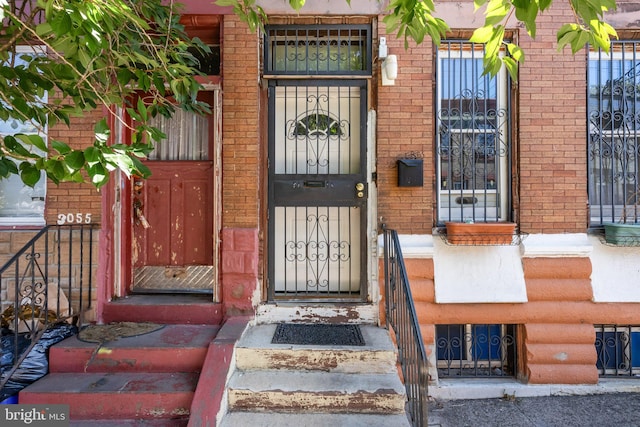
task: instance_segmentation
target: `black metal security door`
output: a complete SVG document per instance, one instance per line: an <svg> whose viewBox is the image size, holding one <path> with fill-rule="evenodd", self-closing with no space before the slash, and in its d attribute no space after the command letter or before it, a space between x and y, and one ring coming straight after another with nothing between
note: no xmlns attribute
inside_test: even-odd
<svg viewBox="0 0 640 427"><path fill-rule="evenodd" d="M269 298L314 301L358 300L365 297L367 240L366 235L367 205L366 156L366 80L271 80L269 88Z"/></svg>

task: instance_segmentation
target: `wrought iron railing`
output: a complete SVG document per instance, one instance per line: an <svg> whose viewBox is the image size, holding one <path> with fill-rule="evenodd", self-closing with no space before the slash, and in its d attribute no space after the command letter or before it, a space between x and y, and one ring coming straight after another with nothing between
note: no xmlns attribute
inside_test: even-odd
<svg viewBox="0 0 640 427"><path fill-rule="evenodd" d="M94 224L82 225L46 226L40 230L0 268L0 283L2 290L0 294L0 302L3 342L0 352L2 363L2 376L0 382L0 389L4 388L26 358L51 327L64 324L80 328L85 312L92 308L94 277Z"/></svg>
<svg viewBox="0 0 640 427"><path fill-rule="evenodd" d="M422 337L400 246L397 232L384 228L384 266L387 328L394 333L398 350L398 356L408 400L407 412L414 426L426 426L428 422L428 366L427 357Z"/></svg>

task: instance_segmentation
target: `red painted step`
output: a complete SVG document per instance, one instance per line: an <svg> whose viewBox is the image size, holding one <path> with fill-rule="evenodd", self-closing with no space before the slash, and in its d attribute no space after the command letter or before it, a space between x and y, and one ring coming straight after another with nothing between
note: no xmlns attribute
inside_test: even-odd
<svg viewBox="0 0 640 427"><path fill-rule="evenodd" d="M212 302L212 295L200 294L186 294L182 295L170 294L157 294L153 295L137 294L110 301L104 305L102 316L105 323L125 321L136 322L151 322L167 324L200 324L218 325L223 322L223 313L222 304Z"/></svg>
<svg viewBox="0 0 640 427"><path fill-rule="evenodd" d="M187 427L190 419L139 419L125 420L119 419L117 420L70 420L69 427L88 427L86 426L95 427Z"/></svg>
<svg viewBox="0 0 640 427"><path fill-rule="evenodd" d="M198 380L199 373L128 373L51 373L21 391L19 397L20 404L40 404L44 402L51 404L66 404L70 406L70 416L71 420L148 419L188 419L191 404Z"/></svg>
<svg viewBox="0 0 640 427"><path fill-rule="evenodd" d="M143 335L123 338L102 344L84 342L75 337L68 338L50 349L49 373L68 372L199 372L205 359L209 345L216 336L220 327L216 325L164 325L160 329Z"/></svg>

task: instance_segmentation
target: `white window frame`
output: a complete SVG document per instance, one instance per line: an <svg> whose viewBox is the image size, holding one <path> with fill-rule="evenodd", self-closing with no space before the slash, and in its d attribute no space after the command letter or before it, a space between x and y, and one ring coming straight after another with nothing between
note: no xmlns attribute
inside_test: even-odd
<svg viewBox="0 0 640 427"><path fill-rule="evenodd" d="M35 198L42 202L41 209L38 210L37 215L18 215L12 216L8 215L0 209L0 227L33 226L42 226L46 224L45 217L47 180L46 173L42 171L40 180L33 189L23 183L18 175L13 175L9 178L0 180L0 187L11 185L14 187L9 191L15 191L19 186L19 191L27 193L24 197L31 198L33 203ZM25 53L38 54L39 49L45 50L44 46L16 46L16 55L27 54ZM47 145L48 136L48 128L45 127L44 134L39 133ZM47 102L47 95L45 92L44 102ZM28 148L35 150L35 147Z"/></svg>
<svg viewBox="0 0 640 427"><path fill-rule="evenodd" d="M507 72L503 65L496 76L496 111L504 110L506 114L499 126L499 131L503 138L503 148L507 151L502 155L498 156L499 160L495 172L495 188L480 188L470 189L460 188L453 183L443 183L443 159L441 153L441 135L440 130L442 123L440 117L436 117L437 130L436 134L437 142L436 158L437 162L437 186L438 222L442 223L446 221L461 222L507 221L510 207L509 187L510 183L509 169L510 147L508 97ZM482 60L483 50L483 45L455 40L449 48L444 42L438 50L437 61L437 80L436 88L437 95L436 112L437 116L442 109L442 99L452 99L443 97L443 79L450 76L444 76L442 63L448 59L475 59ZM458 135L487 133L483 129L467 128L456 129ZM456 200L478 201L468 208L459 206ZM496 151L500 151L499 140L494 141ZM486 200L493 204L487 206L482 202ZM451 50L457 52L455 57L450 55ZM460 45L463 49L451 49ZM476 78L480 78L481 67Z"/></svg>

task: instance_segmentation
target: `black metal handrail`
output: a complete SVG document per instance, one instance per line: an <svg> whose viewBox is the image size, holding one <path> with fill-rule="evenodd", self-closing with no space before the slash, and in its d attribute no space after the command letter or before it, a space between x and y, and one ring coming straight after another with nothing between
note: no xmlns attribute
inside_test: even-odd
<svg viewBox="0 0 640 427"><path fill-rule="evenodd" d="M40 230L0 268L0 284L7 298L0 297L0 303L3 340L9 337L13 342L10 355L0 346L0 354L2 358L2 377L0 381L0 390L4 387L32 349L36 346L49 327L65 322L80 327L85 313L92 308L94 263L94 223L81 225L58 225L46 226Z"/></svg>
<svg viewBox="0 0 640 427"><path fill-rule="evenodd" d="M398 357L407 394L408 404L407 412L414 426L426 426L428 422L428 366L427 357L422 337L400 246L397 232L383 227L384 235L384 266L387 328L394 332L398 349Z"/></svg>

